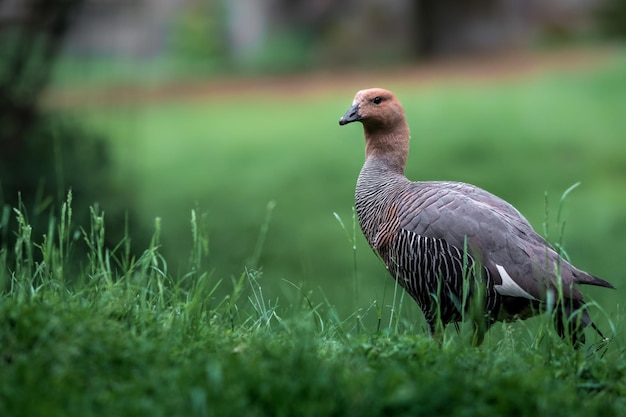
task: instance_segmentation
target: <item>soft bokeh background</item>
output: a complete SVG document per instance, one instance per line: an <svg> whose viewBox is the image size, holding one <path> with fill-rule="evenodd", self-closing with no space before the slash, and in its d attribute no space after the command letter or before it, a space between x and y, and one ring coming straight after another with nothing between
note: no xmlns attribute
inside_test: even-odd
<svg viewBox="0 0 626 417"><path fill-rule="evenodd" d="M246 268L260 269L265 297L289 305L299 285L315 304L325 302L335 305L343 318L355 312L374 318L374 303L384 310L391 302L393 284L352 222L353 189L363 158L362 130L358 124L340 128L337 123L359 89L378 85L395 91L407 110L413 140L407 175L413 179L443 179L471 182L512 202L549 241L561 242L575 264L616 284L618 292L587 290L611 314L621 308L624 257L626 253L626 56L621 41L626 31L626 2L618 0L545 1L533 0L431 1L228 0L0 0L0 203L6 207L18 206L18 192L35 227L34 240L40 239L71 187L77 225L88 228L88 206L95 204L104 211L111 250L116 254L116 245L126 233L132 238L132 252L141 253L153 235L156 217L160 219L160 243L172 277L186 274L192 243L190 219L194 209L209 237L205 267L226 292ZM570 193L559 216L561 193L577 182L582 184ZM2 230L3 246L11 240L11 231Z"/></svg>

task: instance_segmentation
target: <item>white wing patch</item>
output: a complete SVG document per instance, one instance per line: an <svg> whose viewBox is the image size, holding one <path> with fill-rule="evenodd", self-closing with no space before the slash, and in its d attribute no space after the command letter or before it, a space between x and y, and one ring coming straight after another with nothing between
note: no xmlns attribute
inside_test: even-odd
<svg viewBox="0 0 626 417"><path fill-rule="evenodd" d="M522 297L533 300L537 299L531 295L519 286L509 275L506 271L503 266L496 264L496 267L499 273L502 280L502 285L494 285L494 289L501 295L517 297Z"/></svg>

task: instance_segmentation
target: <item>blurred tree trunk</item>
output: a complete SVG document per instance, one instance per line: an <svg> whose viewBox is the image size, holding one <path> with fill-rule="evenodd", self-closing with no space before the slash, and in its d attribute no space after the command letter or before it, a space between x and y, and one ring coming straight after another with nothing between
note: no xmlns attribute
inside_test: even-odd
<svg viewBox="0 0 626 417"><path fill-rule="evenodd" d="M430 0L416 0L413 10L414 14L413 18L415 22L413 34L413 38L414 50L417 57L430 57L435 53L436 49L435 39L437 2Z"/></svg>
<svg viewBox="0 0 626 417"><path fill-rule="evenodd" d="M126 226L135 222L131 204L132 187L127 180L122 190L112 182L112 172L107 143L70 120L67 115L58 114L41 107L41 97L50 82L55 63L64 44L64 39L83 0L0 0L0 206L20 207L33 230L32 235L36 242L42 234L47 234L49 217L64 200L67 192L71 188L75 207L73 219L76 225L89 225L89 206L101 202L100 207L107 208L107 244L117 244L124 235ZM0 253L12 247L15 237L3 230L0 234ZM14 230L15 222L12 218L8 230Z"/></svg>
<svg viewBox="0 0 626 417"><path fill-rule="evenodd" d="M38 116L38 100L49 82L53 64L69 26L73 14L84 0L24 0L20 2L0 0L0 53L2 57L0 64L0 128L0 157L4 160L13 157L23 145L29 128L35 124L35 120Z"/></svg>
<svg viewBox="0 0 626 417"><path fill-rule="evenodd" d="M413 51L417 57L428 57L444 55L491 52L514 46L522 41L530 34L531 27L527 19L527 9L531 5L525 0L468 0L461 2L453 0L416 0L413 6L412 20L414 29L412 35Z"/></svg>

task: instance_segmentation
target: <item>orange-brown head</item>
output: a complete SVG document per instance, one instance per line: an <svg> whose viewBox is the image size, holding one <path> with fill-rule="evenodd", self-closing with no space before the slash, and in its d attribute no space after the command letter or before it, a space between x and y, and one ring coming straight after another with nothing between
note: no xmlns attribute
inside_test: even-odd
<svg viewBox="0 0 626 417"><path fill-rule="evenodd" d="M357 92L351 107L339 121L340 126L353 122L361 122L364 128L366 143L366 157L376 157L381 158L403 173L408 153L410 134L403 107L393 93L387 90L379 88L372 88Z"/></svg>

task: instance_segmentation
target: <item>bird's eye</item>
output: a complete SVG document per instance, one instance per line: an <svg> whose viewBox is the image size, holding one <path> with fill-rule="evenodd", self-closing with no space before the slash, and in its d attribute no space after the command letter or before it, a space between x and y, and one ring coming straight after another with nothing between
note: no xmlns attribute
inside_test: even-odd
<svg viewBox="0 0 626 417"><path fill-rule="evenodd" d="M380 104L382 102L382 98L378 96L376 97L371 101L375 104Z"/></svg>

